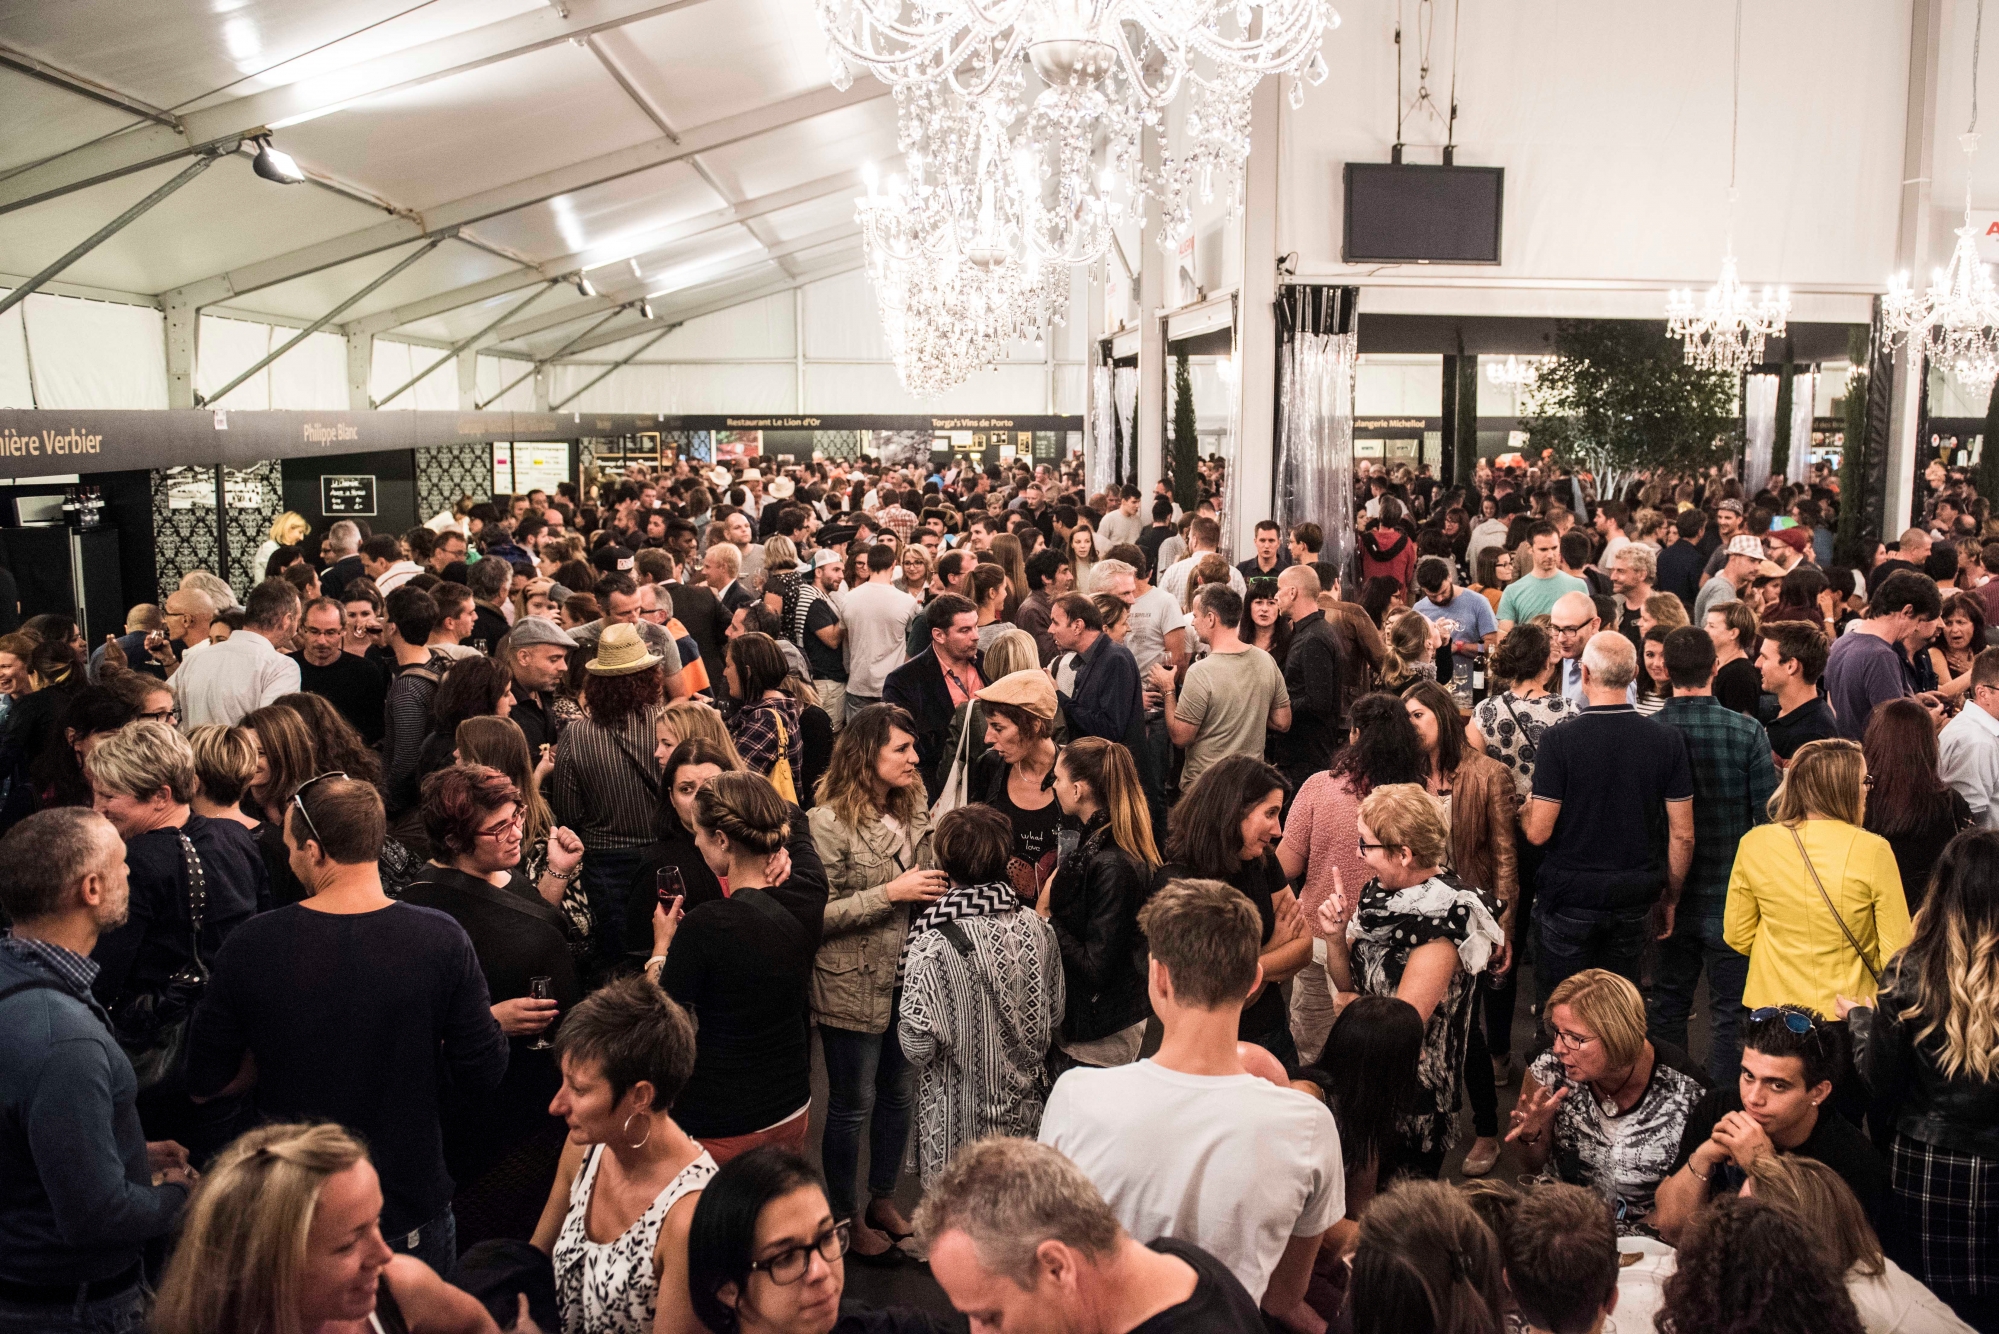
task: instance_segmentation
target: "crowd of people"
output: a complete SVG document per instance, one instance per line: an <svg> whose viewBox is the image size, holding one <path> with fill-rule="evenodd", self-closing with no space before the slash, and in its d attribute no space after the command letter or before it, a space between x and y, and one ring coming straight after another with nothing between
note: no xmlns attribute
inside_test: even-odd
<svg viewBox="0 0 1999 1334"><path fill-rule="evenodd" d="M95 647L63 616L32 616L0 644L0 1329L229 1334L338 1330L915 1334L950 1327L915 1309L867 1309L845 1296L845 1266L923 1267L974 1329L1122 1334L1186 1331L1916 1331L1999 1330L1999 745L1999 541L1965 478L1933 468L1918 524L1859 563L1834 563L1832 478L1747 491L1730 471L1637 477L1612 495L1564 467L1481 468L1455 488L1407 466L1362 471L1350 559L1319 524L1260 522L1228 560L1214 464L1195 509L1048 465L898 469L861 459L764 468L752 459L592 477L587 487L464 502L401 535L281 515L242 590L199 570Z"/></svg>

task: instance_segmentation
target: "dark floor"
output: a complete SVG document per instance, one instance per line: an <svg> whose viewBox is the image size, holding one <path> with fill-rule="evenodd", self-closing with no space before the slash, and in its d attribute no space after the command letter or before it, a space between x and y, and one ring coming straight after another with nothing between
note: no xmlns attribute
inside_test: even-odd
<svg viewBox="0 0 1999 1334"><path fill-rule="evenodd" d="M846 1266L846 1291L850 1298L875 1307L897 1306L921 1309L953 1318L960 1330L968 1327L955 1313L926 1268L913 1262L899 1269L882 1269L849 1262ZM1537 1022L1529 1007L1534 990L1531 963L1522 965L1521 1001L1516 1007L1513 1034L1514 1080L1498 1090L1501 1133L1505 1132L1508 1116L1517 1099L1523 1058L1536 1047ZM823 1065L815 1042L814 1052L812 1121L814 1132L809 1155L818 1164L818 1129L825 1124L826 1085ZM1457 1140L1445 1164L1446 1180L1462 1180L1458 1170L1474 1139L1469 1110L1461 1113ZM1698 1062L1705 1059L1707 1040L1705 979L1703 980L1690 1026L1689 1048ZM906 1163L897 1198L905 1213L913 1211L922 1193L912 1166ZM1512 1182L1518 1179L1519 1166L1511 1149L1506 1148L1489 1178ZM866 1146L863 1142L859 1177L864 1183L867 1169Z"/></svg>

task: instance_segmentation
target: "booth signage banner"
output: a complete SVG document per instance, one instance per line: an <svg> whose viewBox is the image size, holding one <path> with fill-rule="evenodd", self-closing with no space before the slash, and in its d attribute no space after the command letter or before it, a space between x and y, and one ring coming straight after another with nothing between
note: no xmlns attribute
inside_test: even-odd
<svg viewBox="0 0 1999 1334"><path fill-rule="evenodd" d="M21 478L129 470L163 470L184 465L239 467L266 460L506 442L518 445L677 430L727 430L754 439L763 430L920 429L927 433L962 430L1081 431L1081 416L975 416L879 415L752 417L561 413L384 411L350 412L167 410L96 410L0 409L0 475Z"/></svg>
<svg viewBox="0 0 1999 1334"><path fill-rule="evenodd" d="M352 475L342 476L326 475L321 477L321 514L327 517L377 517L377 496L376 477L372 475Z"/></svg>

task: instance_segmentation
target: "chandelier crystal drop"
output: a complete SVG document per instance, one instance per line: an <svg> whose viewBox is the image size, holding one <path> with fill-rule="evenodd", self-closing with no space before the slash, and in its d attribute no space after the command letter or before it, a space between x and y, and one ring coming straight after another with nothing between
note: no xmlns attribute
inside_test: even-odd
<svg viewBox="0 0 1999 1334"><path fill-rule="evenodd" d="M1684 341L1686 363L1705 370L1737 373L1762 360L1765 339L1785 335L1790 304L1787 292L1766 287L1755 299L1739 279L1732 248L1725 253L1719 282L1705 293L1697 307L1691 289L1670 291L1667 300L1668 334Z"/></svg>
<svg viewBox="0 0 1999 1334"><path fill-rule="evenodd" d="M1883 323L1891 340L1904 340L1931 365L1945 370L1965 391L1981 396L1989 394L1999 376L1999 296L1989 266L1980 261L1977 250L1978 229L1971 219L1971 187L1967 178L1965 215L1948 266L1934 271L1932 283L1925 293L1915 293L1906 274L1893 277L1883 301ZM1978 136L1970 132L1960 138L1968 157L1976 153Z"/></svg>
<svg viewBox="0 0 1999 1334"><path fill-rule="evenodd" d="M1785 336L1790 305L1787 291L1765 287L1755 300L1739 279L1732 243L1733 216L1736 203L1743 9L1742 0L1737 0L1734 19L1729 188L1729 230L1719 282L1705 293L1697 307L1691 289L1670 290L1667 297L1668 336L1683 339L1685 363L1701 369L1738 374L1762 360L1765 339Z"/></svg>
<svg viewBox="0 0 1999 1334"><path fill-rule="evenodd" d="M1485 361L1484 369L1487 380L1496 386L1519 390L1532 386L1549 359L1533 357L1521 358L1509 353L1503 362L1494 359Z"/></svg>

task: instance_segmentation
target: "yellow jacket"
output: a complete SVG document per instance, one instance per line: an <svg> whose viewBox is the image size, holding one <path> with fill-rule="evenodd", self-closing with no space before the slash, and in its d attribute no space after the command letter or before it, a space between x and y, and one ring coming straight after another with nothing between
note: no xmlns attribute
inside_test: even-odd
<svg viewBox="0 0 1999 1334"><path fill-rule="evenodd" d="M1753 829L1740 840L1727 893L1724 926L1725 943L1751 959L1742 1001L1750 1009L1785 1003L1806 1005L1831 1018L1836 993L1866 1003L1875 995L1875 984L1822 897L1800 857L1790 828L1772 822ZM1821 884L1876 971L1910 940L1910 919L1892 848L1882 837L1841 821L1811 818L1796 827Z"/></svg>

